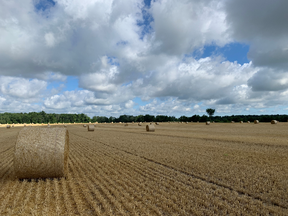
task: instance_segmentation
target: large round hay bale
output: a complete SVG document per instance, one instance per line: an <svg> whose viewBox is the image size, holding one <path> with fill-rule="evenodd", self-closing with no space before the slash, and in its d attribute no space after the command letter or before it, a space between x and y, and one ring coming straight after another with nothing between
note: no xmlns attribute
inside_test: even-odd
<svg viewBox="0 0 288 216"><path fill-rule="evenodd" d="M208 121L207 120L206 125L210 125L210 121Z"/></svg>
<svg viewBox="0 0 288 216"><path fill-rule="evenodd" d="M12 127L10 125L6 125L6 128L9 129Z"/></svg>
<svg viewBox="0 0 288 216"><path fill-rule="evenodd" d="M94 125L88 125L88 131L94 131Z"/></svg>
<svg viewBox="0 0 288 216"><path fill-rule="evenodd" d="M146 131L150 132L154 132L155 130L155 126L152 124L148 125L146 125Z"/></svg>
<svg viewBox="0 0 288 216"><path fill-rule="evenodd" d="M83 127L86 127L88 125L84 124Z"/></svg>
<svg viewBox="0 0 288 216"><path fill-rule="evenodd" d="M14 168L15 176L20 179L33 178L53 178L66 177L68 170L69 142L69 134L66 128L43 128L35 127L27 128L27 127L22 129L19 133L15 147L14 154Z"/></svg>
<svg viewBox="0 0 288 216"><path fill-rule="evenodd" d="M259 124L259 120L254 120L254 124Z"/></svg>
<svg viewBox="0 0 288 216"><path fill-rule="evenodd" d="M243 121L240 121L240 123L243 123Z"/></svg>
<svg viewBox="0 0 288 216"><path fill-rule="evenodd" d="M277 120L273 120L272 119L271 124L277 124Z"/></svg>
<svg viewBox="0 0 288 216"><path fill-rule="evenodd" d="M247 121L247 123L250 123L250 121Z"/></svg>
<svg viewBox="0 0 288 216"><path fill-rule="evenodd" d="M188 122L185 123L188 124Z"/></svg>
<svg viewBox="0 0 288 216"><path fill-rule="evenodd" d="M154 123L157 125L159 125L159 122Z"/></svg>

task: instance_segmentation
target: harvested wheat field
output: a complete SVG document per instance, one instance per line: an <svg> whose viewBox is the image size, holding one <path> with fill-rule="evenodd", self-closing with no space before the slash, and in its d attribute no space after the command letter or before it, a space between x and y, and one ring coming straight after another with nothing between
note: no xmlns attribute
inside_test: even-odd
<svg viewBox="0 0 288 216"><path fill-rule="evenodd" d="M67 178L36 180L21 180L15 179L13 168L13 155L18 133L24 127L16 127L12 129L0 128L0 215L177 215L288 215L288 123L278 123L274 125L260 122L259 124L247 124L215 123L208 126L204 123L179 124L175 123L162 123L155 126L155 132L146 132L145 127L140 127L136 124L130 124L128 128L120 124L97 124L93 133L89 132L81 125L66 125L69 132L69 154Z"/></svg>

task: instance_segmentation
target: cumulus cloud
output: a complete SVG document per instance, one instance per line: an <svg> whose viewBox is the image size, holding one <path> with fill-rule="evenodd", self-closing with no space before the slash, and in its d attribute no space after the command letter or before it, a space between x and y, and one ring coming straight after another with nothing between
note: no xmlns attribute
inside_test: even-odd
<svg viewBox="0 0 288 216"><path fill-rule="evenodd" d="M268 101L281 105L287 101L288 77L287 71L288 61L288 47L287 0L265 1L258 3L245 0L224 1L220 0L189 1L185 0L161 0L151 1L151 7L146 7L143 0L121 0L117 1L85 0L55 0L55 5L47 1L42 7L39 0L24 0L20 1L2 1L0 11L0 111L13 104L28 110L42 109L52 112L83 112L92 114L114 115L126 113L135 114L146 112L153 114L184 114L205 112L207 106L219 107L219 112L226 113L230 110L263 109L271 105ZM196 59L191 57L193 52L209 45L224 46L232 42L244 42L250 45L248 57L252 62L241 65L236 62L229 62L218 56ZM63 91L69 76L77 77L80 90ZM134 97L140 98L146 105L140 105L136 111ZM60 88L50 90L49 85L54 82L61 83Z"/></svg>
<svg viewBox="0 0 288 216"><path fill-rule="evenodd" d="M0 85L0 89L1 93L7 96L17 99L37 99L41 98L41 94L43 94L46 89L47 85L47 82L41 80L33 79L32 80L21 78L10 77L4 76L0 76L0 81L1 79Z"/></svg>
<svg viewBox="0 0 288 216"><path fill-rule="evenodd" d="M249 51L248 56L256 66L265 66L280 69L287 68L288 62L288 51L287 47L288 41L287 37L288 31L288 25L286 21L288 18L288 14L286 9L288 6L288 2L284 0L266 1L256 2L258 1L240 0L236 0L234 1L227 1L226 4L227 23L229 24L229 29L235 39L248 43L251 47Z"/></svg>

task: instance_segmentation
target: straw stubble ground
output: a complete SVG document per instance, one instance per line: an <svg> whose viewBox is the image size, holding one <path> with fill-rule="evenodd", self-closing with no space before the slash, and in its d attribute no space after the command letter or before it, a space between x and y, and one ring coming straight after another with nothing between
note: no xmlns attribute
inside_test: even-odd
<svg viewBox="0 0 288 216"><path fill-rule="evenodd" d="M9 130L0 128L0 215L151 215L288 215L288 160L287 156L288 150L287 136L288 123L268 124L211 124L207 127L204 123L174 124L176 123L157 125L155 132L146 132L144 123L141 128L137 124L126 127L120 124L98 124L93 133L79 125L68 127L70 138L69 173L67 178L25 181L20 181L13 178L13 149L20 127Z"/></svg>

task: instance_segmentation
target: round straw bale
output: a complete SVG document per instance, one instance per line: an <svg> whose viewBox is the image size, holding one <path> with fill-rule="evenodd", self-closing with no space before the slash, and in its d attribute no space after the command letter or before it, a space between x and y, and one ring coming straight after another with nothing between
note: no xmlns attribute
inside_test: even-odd
<svg viewBox="0 0 288 216"><path fill-rule="evenodd" d="M84 124L83 127L86 127L86 124Z"/></svg>
<svg viewBox="0 0 288 216"><path fill-rule="evenodd" d="M91 122L88 123L91 124Z"/></svg>
<svg viewBox="0 0 288 216"><path fill-rule="evenodd" d="M277 120L273 120L272 119L271 124L277 124Z"/></svg>
<svg viewBox="0 0 288 216"><path fill-rule="evenodd" d="M210 121L208 121L207 120L206 125L210 125Z"/></svg>
<svg viewBox="0 0 288 216"><path fill-rule="evenodd" d="M199 123L199 121L196 122Z"/></svg>
<svg viewBox="0 0 288 216"><path fill-rule="evenodd" d="M43 178L54 178L64 177L67 175L68 169L69 143L69 134L66 128L42 128L36 127L28 128L28 127L22 129L19 133L16 143L14 151L14 168L15 176L20 179Z"/></svg>
<svg viewBox="0 0 288 216"><path fill-rule="evenodd" d="M148 125L146 125L146 131L151 132L155 132L155 126L152 124Z"/></svg>
<svg viewBox="0 0 288 216"><path fill-rule="evenodd" d="M12 127L10 125L6 125L6 128L9 129Z"/></svg>
<svg viewBox="0 0 288 216"><path fill-rule="evenodd" d="M14 127L14 125L11 126Z"/></svg>
<svg viewBox="0 0 288 216"><path fill-rule="evenodd" d="M159 125L159 122L154 123L157 125Z"/></svg>
<svg viewBox="0 0 288 216"><path fill-rule="evenodd" d="M259 124L259 120L254 120L254 124Z"/></svg>
<svg viewBox="0 0 288 216"><path fill-rule="evenodd" d="M127 123L123 126L128 126L128 123Z"/></svg>
<svg viewBox="0 0 288 216"><path fill-rule="evenodd" d="M94 125L88 125L88 131L94 131Z"/></svg>
<svg viewBox="0 0 288 216"><path fill-rule="evenodd" d="M188 124L188 122L185 123Z"/></svg>
<svg viewBox="0 0 288 216"><path fill-rule="evenodd" d="M240 123L243 123L243 121L240 121Z"/></svg>
<svg viewBox="0 0 288 216"><path fill-rule="evenodd" d="M142 126L142 123L138 123L138 126Z"/></svg>
<svg viewBox="0 0 288 216"><path fill-rule="evenodd" d="M250 121L247 121L247 123L250 123Z"/></svg>
<svg viewBox="0 0 288 216"><path fill-rule="evenodd" d="M150 125L153 125L152 121L151 123L150 121Z"/></svg>
<svg viewBox="0 0 288 216"><path fill-rule="evenodd" d="M236 123L233 121L231 121L231 123Z"/></svg>
<svg viewBox="0 0 288 216"><path fill-rule="evenodd" d="M67 125L64 125L64 127L67 127Z"/></svg>

